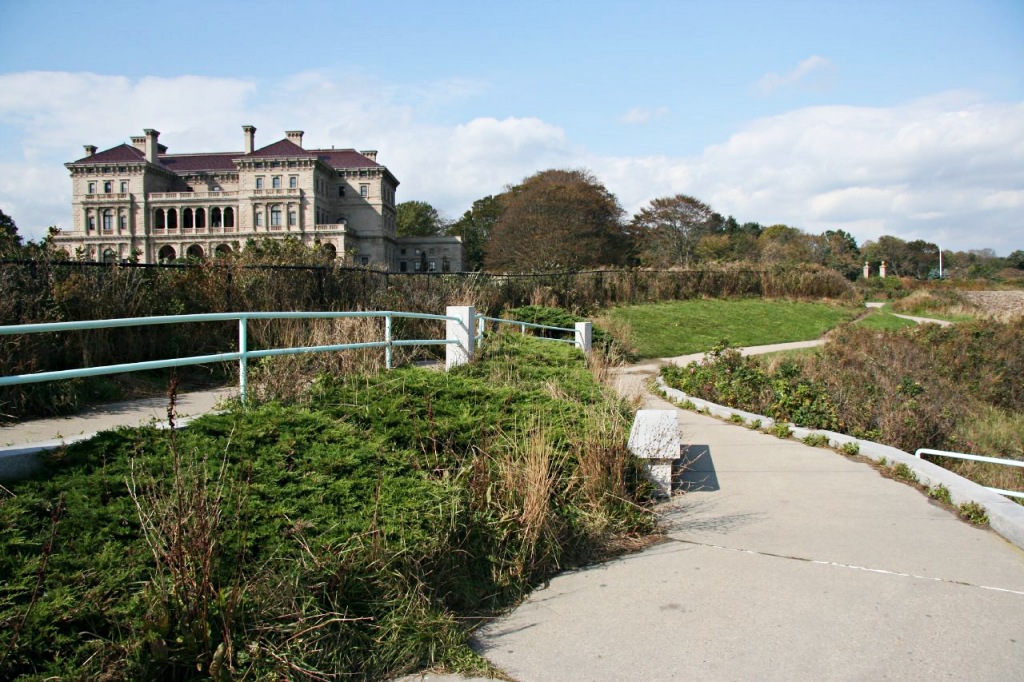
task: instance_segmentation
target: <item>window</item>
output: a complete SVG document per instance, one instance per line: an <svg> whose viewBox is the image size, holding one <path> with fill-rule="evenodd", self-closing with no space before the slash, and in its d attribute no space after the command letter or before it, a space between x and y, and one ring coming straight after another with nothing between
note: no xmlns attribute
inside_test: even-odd
<svg viewBox="0 0 1024 682"><path fill-rule="evenodd" d="M281 226L282 211L280 207L275 206L270 209L270 225L277 227Z"/></svg>
<svg viewBox="0 0 1024 682"><path fill-rule="evenodd" d="M343 185L339 185L338 190L338 196L340 197L344 197L345 195L345 186Z"/></svg>
<svg viewBox="0 0 1024 682"><path fill-rule="evenodd" d="M406 253L407 252L405 248L401 248L403 249L400 249L400 254L404 256Z"/></svg>
<svg viewBox="0 0 1024 682"><path fill-rule="evenodd" d="M108 248L109 249L104 250L102 257L102 262L106 264L112 264L116 262L116 255L114 251Z"/></svg>
<svg viewBox="0 0 1024 682"><path fill-rule="evenodd" d="M282 180L281 176L277 175L272 177L272 189L280 189L282 186L281 182Z"/></svg>
<svg viewBox="0 0 1024 682"><path fill-rule="evenodd" d="M418 272L419 271L421 270L421 262L417 260L414 264L414 270Z"/></svg>
<svg viewBox="0 0 1024 682"><path fill-rule="evenodd" d="M296 211L293 210L288 212L288 226L296 226L297 222L297 216Z"/></svg>
<svg viewBox="0 0 1024 682"><path fill-rule="evenodd" d="M428 268L428 270L432 272L437 270L436 269L436 262L434 261L429 261Z"/></svg>
<svg viewBox="0 0 1024 682"><path fill-rule="evenodd" d="M123 213L119 215L119 230L124 231L127 229L127 221L126 217Z"/></svg>
<svg viewBox="0 0 1024 682"><path fill-rule="evenodd" d="M257 176L256 179L256 189L259 190L263 189L264 185L264 178L261 176Z"/></svg>
<svg viewBox="0 0 1024 682"><path fill-rule="evenodd" d="M225 228L234 228L234 212L232 207L226 207L223 212L223 219Z"/></svg>
<svg viewBox="0 0 1024 682"><path fill-rule="evenodd" d="M88 215L87 220L87 231L91 231L95 230L95 217L92 215Z"/></svg>
<svg viewBox="0 0 1024 682"><path fill-rule="evenodd" d="M400 267L400 272L406 272L408 271L407 262L405 261L401 261L399 265Z"/></svg>
<svg viewBox="0 0 1024 682"><path fill-rule="evenodd" d="M113 189L113 181L104 181L104 193L108 193L106 194L112 193Z"/></svg>
<svg viewBox="0 0 1024 682"><path fill-rule="evenodd" d="M261 210L257 210L255 217L255 227L263 227L263 213Z"/></svg>
<svg viewBox="0 0 1024 682"><path fill-rule="evenodd" d="M95 194L96 192L96 182L91 180L88 184L88 194Z"/></svg>
<svg viewBox="0 0 1024 682"><path fill-rule="evenodd" d="M289 188L293 189L297 188L297 176L289 176Z"/></svg>
<svg viewBox="0 0 1024 682"><path fill-rule="evenodd" d="M369 191L369 184L360 184L360 196L364 198L368 197Z"/></svg>
<svg viewBox="0 0 1024 682"><path fill-rule="evenodd" d="M113 228L113 215L112 211L108 209L103 212L102 217L102 227L104 231L111 231Z"/></svg>
<svg viewBox="0 0 1024 682"><path fill-rule="evenodd" d="M360 258L361 265L365 266L369 264L369 258L364 256Z"/></svg>
<svg viewBox="0 0 1024 682"><path fill-rule="evenodd" d="M129 189L129 182L125 180L121 180L123 181L120 181L120 193L128 193Z"/></svg>

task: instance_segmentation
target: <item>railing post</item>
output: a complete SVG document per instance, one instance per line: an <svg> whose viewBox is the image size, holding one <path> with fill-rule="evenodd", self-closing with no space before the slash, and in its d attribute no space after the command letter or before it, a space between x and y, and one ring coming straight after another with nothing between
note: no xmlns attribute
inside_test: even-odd
<svg viewBox="0 0 1024 682"><path fill-rule="evenodd" d="M473 306L447 306L446 311L446 316L458 318L458 320L446 320L446 340L456 342L446 345L446 370L458 365L470 362L473 358L475 346L474 322L475 318L475 310Z"/></svg>
<svg viewBox="0 0 1024 682"><path fill-rule="evenodd" d="M247 389L248 385L247 376L247 366L248 362L247 351L247 317L243 315L239 319L238 345L239 345L240 398L243 405L247 403Z"/></svg>
<svg viewBox="0 0 1024 682"><path fill-rule="evenodd" d="M575 324L575 345L586 354L590 354L592 346L592 322L580 322Z"/></svg>
<svg viewBox="0 0 1024 682"><path fill-rule="evenodd" d="M386 369L392 369L392 317L390 313L385 315L385 331L386 353Z"/></svg>
<svg viewBox="0 0 1024 682"><path fill-rule="evenodd" d="M482 344L483 337L485 333L485 318L482 316L477 319L477 336Z"/></svg>

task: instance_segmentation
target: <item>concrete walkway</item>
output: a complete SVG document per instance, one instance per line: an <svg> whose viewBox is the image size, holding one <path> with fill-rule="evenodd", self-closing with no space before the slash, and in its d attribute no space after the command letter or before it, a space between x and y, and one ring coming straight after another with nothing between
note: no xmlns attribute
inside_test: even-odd
<svg viewBox="0 0 1024 682"><path fill-rule="evenodd" d="M157 397L104 405L89 408L73 416L33 420L0 427L0 451L29 444L60 443L69 443L85 439L98 432L124 426L139 426L155 421L166 422L168 401L167 397ZM178 418L184 419L213 411L222 402L238 395L238 389L234 387L178 394L176 408Z"/></svg>
<svg viewBox="0 0 1024 682"><path fill-rule="evenodd" d="M558 576L510 614L482 628L475 639L481 654L518 681L721 680L1021 680L1024 663L1024 552L992 532L967 525L911 487L881 476L871 467L826 449L812 448L680 409L678 414L689 456L699 456L688 478L693 490L663 506L668 540L645 551L595 567ZM627 395L641 394L646 408L676 409L645 391L644 381L655 375L657 363L623 369L618 389ZM461 678L427 675L407 679L454 680Z"/></svg>

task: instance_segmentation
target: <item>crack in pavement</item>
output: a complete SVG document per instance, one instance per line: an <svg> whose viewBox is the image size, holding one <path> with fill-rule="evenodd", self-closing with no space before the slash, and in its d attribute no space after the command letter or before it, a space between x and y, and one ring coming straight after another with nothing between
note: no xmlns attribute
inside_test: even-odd
<svg viewBox="0 0 1024 682"><path fill-rule="evenodd" d="M975 584L964 581L920 575L841 563L762 551L739 548L668 537L668 542L673 542L760 556L797 561L814 564L900 577L971 587L978 589L1024 596L1024 591Z"/></svg>

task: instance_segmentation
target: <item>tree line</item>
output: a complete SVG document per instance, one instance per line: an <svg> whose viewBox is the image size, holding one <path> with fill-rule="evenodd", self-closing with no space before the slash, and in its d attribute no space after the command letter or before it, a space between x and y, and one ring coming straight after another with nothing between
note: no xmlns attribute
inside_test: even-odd
<svg viewBox="0 0 1024 682"><path fill-rule="evenodd" d="M884 260L889 274L920 278L939 276L939 246L921 239L909 241L887 235L859 245L852 235L840 229L814 234L783 224L765 226L755 222L739 223L734 217L721 215L703 201L685 194L656 198L632 217L627 217L617 198L587 170L551 170L540 171L501 193L477 199L459 219L447 220L426 201L407 201L397 206L397 224L399 236L453 235L463 237L465 269L498 272L524 272L570 270L607 266L638 266L654 268L691 267L740 262L765 266L815 264L830 268L853 281L862 273L864 262L872 263L873 273ZM967 277L993 277L1004 268L1024 269L1024 251L1018 250L1001 259L989 248L967 251L943 251L944 274Z"/></svg>

